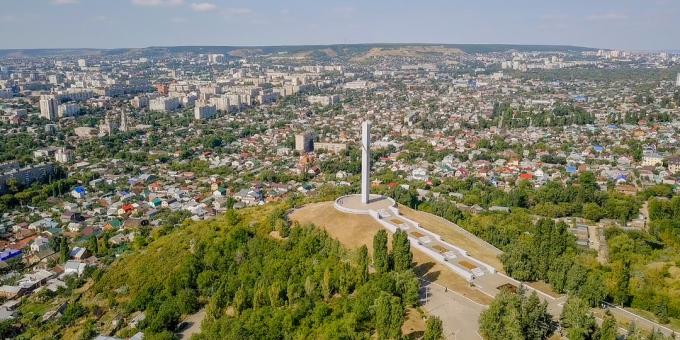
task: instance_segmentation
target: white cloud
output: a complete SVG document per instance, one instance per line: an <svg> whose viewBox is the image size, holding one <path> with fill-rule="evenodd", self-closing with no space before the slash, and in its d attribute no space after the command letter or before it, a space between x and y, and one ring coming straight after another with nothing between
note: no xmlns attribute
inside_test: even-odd
<svg viewBox="0 0 680 340"><path fill-rule="evenodd" d="M51 3L57 5L67 5L78 4L79 2L79 0L51 0Z"/></svg>
<svg viewBox="0 0 680 340"><path fill-rule="evenodd" d="M223 11L224 16L245 16L250 15L254 13L252 9L246 8L228 8Z"/></svg>
<svg viewBox="0 0 680 340"><path fill-rule="evenodd" d="M590 21L604 21L619 20L623 20L628 19L628 15L624 13L612 12L607 12L609 13L604 13L594 14L587 17L586 19Z"/></svg>
<svg viewBox="0 0 680 340"><path fill-rule="evenodd" d="M208 12L213 11L217 9L216 5L212 3L202 2L204 3L192 3L191 6L192 10L196 11L197 12Z"/></svg>
<svg viewBox="0 0 680 340"><path fill-rule="evenodd" d="M131 0L132 4L139 6L157 7L164 6L178 6L183 4L185 0Z"/></svg>

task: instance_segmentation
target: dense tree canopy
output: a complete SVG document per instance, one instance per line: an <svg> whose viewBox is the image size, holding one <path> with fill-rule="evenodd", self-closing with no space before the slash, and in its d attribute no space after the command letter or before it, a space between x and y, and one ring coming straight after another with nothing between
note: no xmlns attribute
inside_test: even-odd
<svg viewBox="0 0 680 340"><path fill-rule="evenodd" d="M507 290L503 289L496 297L491 304L488 309L483 312L480 317L480 332L484 338L489 340L524 339L545 339L550 335L553 330L554 326L550 316L547 311L547 303L541 302L535 292L528 295L521 289L518 295Z"/></svg>
<svg viewBox="0 0 680 340"><path fill-rule="evenodd" d="M419 282L410 269L410 249L399 236L394 243L398 250L398 263L409 263L406 267L390 271L389 260L387 270L368 275L368 249L364 246L350 253L324 232L311 226L291 227L289 237L281 240L269 236L269 232L276 227L270 224L280 218L280 211L272 208L258 220L249 215L226 216L218 221L187 226L152 242L144 253L117 262L94 286L94 291L110 301L118 301L110 309L118 305L127 314L144 311L147 318L138 326L147 336L156 337L171 332L183 317L196 311L205 303L208 312L199 339L230 338L248 339L319 338L368 338L377 333L382 338L400 338L405 309L418 301ZM382 231L376 235L377 243L387 251L387 234ZM167 275L156 275L161 270Z"/></svg>

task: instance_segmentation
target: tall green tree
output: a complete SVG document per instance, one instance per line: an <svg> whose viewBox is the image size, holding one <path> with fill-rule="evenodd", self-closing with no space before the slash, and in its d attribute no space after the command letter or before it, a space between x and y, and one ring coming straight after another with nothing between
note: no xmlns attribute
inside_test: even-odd
<svg viewBox="0 0 680 340"><path fill-rule="evenodd" d="M60 262L66 262L70 257L70 251L67 239L65 237L61 237L60 246L59 245L60 253Z"/></svg>
<svg viewBox="0 0 680 340"><path fill-rule="evenodd" d="M374 235L373 242L373 263L374 267L378 273L385 273L389 271L389 256L387 244L388 240L387 232L383 228Z"/></svg>
<svg viewBox="0 0 680 340"><path fill-rule="evenodd" d="M547 302L541 302L535 291L527 296L522 294L520 301L521 301L520 310L522 329L524 336L528 339L545 339L552 331L552 321L550 316L547 311Z"/></svg>
<svg viewBox="0 0 680 340"><path fill-rule="evenodd" d="M626 259L612 263L610 275L614 283L613 290L609 291L614 303L621 305L628 305L630 298L629 286L630 276L630 259Z"/></svg>
<svg viewBox="0 0 680 340"><path fill-rule="evenodd" d="M480 316L479 327L480 334L487 340L523 339L519 317L519 302L516 295L503 289L494 299L487 310L483 311Z"/></svg>
<svg viewBox="0 0 680 340"><path fill-rule="evenodd" d="M596 329L596 323L589 306L585 300L575 296L570 296L564 306L560 319L562 325L566 331L567 337L571 340L583 340L591 338Z"/></svg>
<svg viewBox="0 0 680 340"><path fill-rule="evenodd" d="M101 253L106 254L107 254L110 246L109 241L109 235L108 233L104 233L102 237L102 244L100 248Z"/></svg>
<svg viewBox="0 0 680 340"><path fill-rule="evenodd" d="M536 279L537 269L536 271L535 252L535 239L533 235L523 234L510 247L505 253L501 254L500 258L503 263L505 269L509 275L518 280L525 281L532 281Z"/></svg>
<svg viewBox="0 0 680 340"><path fill-rule="evenodd" d="M440 318L436 316L432 316L427 319L426 324L425 332L424 333L423 340L440 340L444 339L442 322Z"/></svg>
<svg viewBox="0 0 680 340"><path fill-rule="evenodd" d="M527 296L522 288L519 293L515 294L503 289L494 299L488 309L483 312L480 317L480 332L485 339L493 340L508 339L546 339L551 333L554 327L550 316L547 312L547 303L541 302L535 292Z"/></svg>
<svg viewBox="0 0 680 340"><path fill-rule="evenodd" d="M400 229L398 229L393 236L392 243L392 257L394 265L394 270L398 271L402 271L407 270L411 268L412 259L412 255L408 238L407 232Z"/></svg>
<svg viewBox="0 0 680 340"><path fill-rule="evenodd" d="M617 328L617 324L615 319L610 311L606 311L601 327L595 332L594 339L597 340L617 340L618 333Z"/></svg>
<svg viewBox="0 0 680 340"><path fill-rule="evenodd" d="M94 235L92 235L89 240L89 249L92 254L96 256L99 252L98 241L96 236Z"/></svg>
<svg viewBox="0 0 680 340"><path fill-rule="evenodd" d="M328 268L324 271L321 285L324 298L324 299L328 300L330 297L332 292L331 279L331 273L329 269Z"/></svg>
<svg viewBox="0 0 680 340"><path fill-rule="evenodd" d="M368 279L369 274L368 265L369 260L368 255L368 249L366 245L362 245L357 252L357 280L359 284L366 282Z"/></svg>
<svg viewBox="0 0 680 340"><path fill-rule="evenodd" d="M585 282L578 290L578 296L582 298L590 307L596 307L604 300L606 296L606 292L605 288L603 284L603 277L601 273L597 271L590 271L587 275Z"/></svg>
<svg viewBox="0 0 680 340"><path fill-rule="evenodd" d="M401 326L403 323L403 315L404 311L402 306L398 297L393 296L386 292L381 292L375 302L375 315L376 329L380 339L398 339L401 335Z"/></svg>

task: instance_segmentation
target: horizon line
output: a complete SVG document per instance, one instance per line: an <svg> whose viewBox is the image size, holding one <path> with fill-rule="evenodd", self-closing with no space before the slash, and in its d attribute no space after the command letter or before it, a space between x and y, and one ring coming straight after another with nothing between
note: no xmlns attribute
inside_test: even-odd
<svg viewBox="0 0 680 340"><path fill-rule="evenodd" d="M433 46L524 46L557 47L571 47L587 49L596 49L611 50L614 48L605 48L568 44L551 43L547 44L543 43L453 43L431 42L358 42L354 43L324 43L318 44L312 43L292 44L247 44L243 45L199 44L161 45L150 45L139 47L124 46L122 47L36 47L16 48L12 47L8 48L1 47L0 50L95 50L139 49L158 48L187 47L222 47L245 48L272 47L305 47L328 46L359 46L382 45L410 45Z"/></svg>

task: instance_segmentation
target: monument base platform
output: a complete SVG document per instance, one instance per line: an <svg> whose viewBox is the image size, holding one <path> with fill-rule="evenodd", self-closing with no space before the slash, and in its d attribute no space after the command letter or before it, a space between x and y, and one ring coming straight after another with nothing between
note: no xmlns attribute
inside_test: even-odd
<svg viewBox="0 0 680 340"><path fill-rule="evenodd" d="M335 208L343 212L355 214L370 214L370 210L376 212L392 207L396 207L396 202L391 198L385 196L374 194L370 195L370 201L366 204L362 203L360 194L342 196L335 200Z"/></svg>

